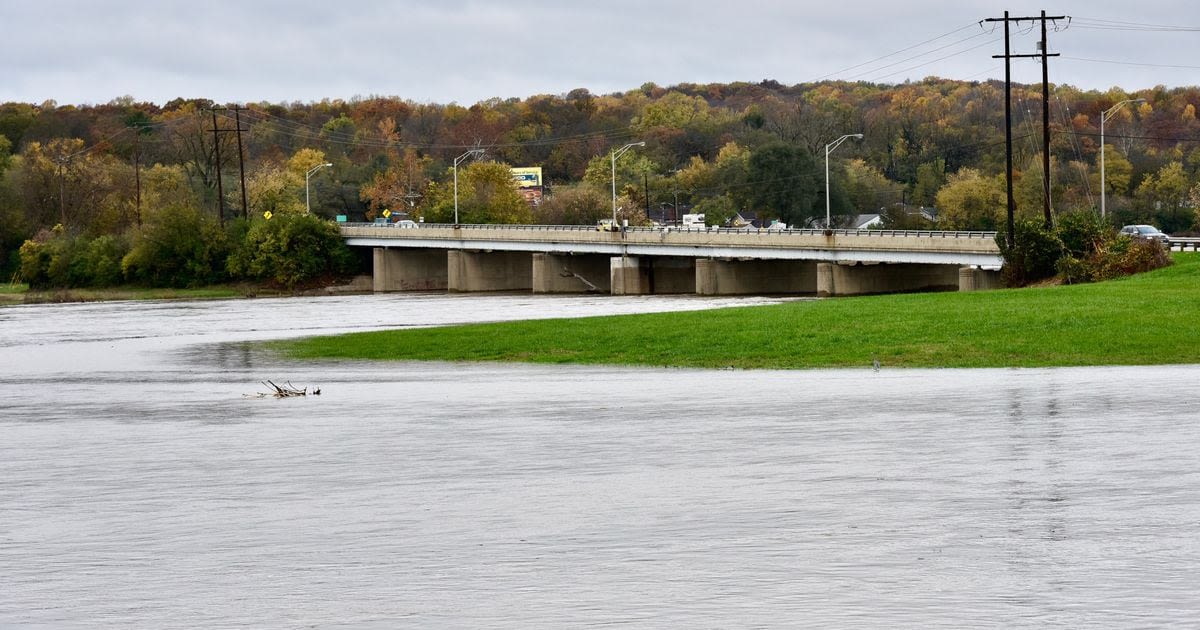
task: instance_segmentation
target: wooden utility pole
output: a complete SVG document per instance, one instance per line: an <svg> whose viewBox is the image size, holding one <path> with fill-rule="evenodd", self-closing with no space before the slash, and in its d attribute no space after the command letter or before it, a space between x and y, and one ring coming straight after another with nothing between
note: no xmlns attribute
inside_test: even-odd
<svg viewBox="0 0 1200 630"><path fill-rule="evenodd" d="M249 218L248 210L244 164L244 153L241 134L243 130L240 120L240 111L246 109L240 106L233 106L232 108L220 107L212 107L214 141L217 163L217 177L219 201L218 202L221 220L222 224L224 220L223 201L223 190L220 166L220 154L219 150L220 138L219 133L236 133L238 150L242 205L242 218ZM232 109L235 113L236 129L232 130L219 128L217 124L216 110Z"/></svg>
<svg viewBox="0 0 1200 630"><path fill-rule="evenodd" d="M1013 193L1012 173L1011 94L1011 58L1040 58L1042 63L1043 77L1043 162L1044 208L1045 225L1049 228L1053 223L1050 205L1049 141L1048 68L1048 56L1059 56L1058 52L1050 55L1047 50L1046 21L1064 19L1068 16L1046 16L1044 9L1039 16L1010 17L1007 10L1002 18L987 18L985 22L1003 22L1005 34L1005 54L992 57L1005 59L1005 117L1006 139L1006 174L1008 205L1007 225L1008 229L1007 240L1010 248L1013 243L1014 218L1015 204ZM1040 52L1033 54L1012 54L1010 50L1010 22L1040 21L1042 38L1040 44Z"/></svg>
<svg viewBox="0 0 1200 630"><path fill-rule="evenodd" d="M244 154L242 140L242 127L240 121L240 111L245 108L238 106L234 106L238 149L239 155L239 166L241 185L241 191L243 218L249 219L248 209L244 165Z"/></svg>
<svg viewBox="0 0 1200 630"><path fill-rule="evenodd" d="M213 126L214 141L215 161L215 167L218 191L217 200L219 222L223 227L224 221L223 190L221 172L221 161L219 148L220 144L219 129L217 124L216 109L211 110Z"/></svg>
<svg viewBox="0 0 1200 630"><path fill-rule="evenodd" d="M134 154L135 180L135 217L137 226L140 228L142 224L141 217L141 197L140 174L140 143L141 125L135 125L134 130Z"/></svg>

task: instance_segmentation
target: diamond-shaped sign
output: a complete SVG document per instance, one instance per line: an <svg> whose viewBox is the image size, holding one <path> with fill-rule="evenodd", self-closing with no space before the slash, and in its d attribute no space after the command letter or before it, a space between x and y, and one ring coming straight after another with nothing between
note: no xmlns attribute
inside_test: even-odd
<svg viewBox="0 0 1200 630"><path fill-rule="evenodd" d="M273 214L269 211L265 211L263 214L264 219L269 220L272 218Z"/></svg>
<svg viewBox="0 0 1200 630"><path fill-rule="evenodd" d="M382 213L382 215L386 218L390 218L391 214L392 214L390 210L391 209L385 209Z"/></svg>

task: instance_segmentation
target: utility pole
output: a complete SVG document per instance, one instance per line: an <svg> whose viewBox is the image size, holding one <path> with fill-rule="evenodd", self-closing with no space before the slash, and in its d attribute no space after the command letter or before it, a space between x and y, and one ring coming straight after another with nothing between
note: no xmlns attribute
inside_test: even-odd
<svg viewBox="0 0 1200 630"><path fill-rule="evenodd" d="M215 166L218 192L217 201L219 222L223 227L224 223L223 188L221 174L220 144L219 131L217 123L216 108L210 110L212 116L214 140L215 162Z"/></svg>
<svg viewBox="0 0 1200 630"><path fill-rule="evenodd" d="M140 228L142 224L141 217L141 197L140 174L140 143L139 143L142 126L139 124L134 126L134 155L135 177L135 217L137 226Z"/></svg>
<svg viewBox="0 0 1200 630"><path fill-rule="evenodd" d="M246 109L239 106L234 106L236 126L237 142L239 154L239 166L241 185L241 191L243 218L249 219L248 209L244 165L244 154L242 140L242 127L240 121L240 110Z"/></svg>
<svg viewBox="0 0 1200 630"><path fill-rule="evenodd" d="M416 220L412 217L415 210L415 206L416 200L422 197L422 195L409 189L409 191L403 197L407 202L410 208L409 215L409 220Z"/></svg>
<svg viewBox="0 0 1200 630"><path fill-rule="evenodd" d="M648 171L644 171L644 185L645 205L647 220L651 220L650 215L650 205L648 185Z"/></svg>
<svg viewBox="0 0 1200 630"><path fill-rule="evenodd" d="M1043 172L1045 225L1049 228L1053 223L1050 204L1049 163L1048 78L1048 56L1059 56L1058 52L1050 55L1047 50L1046 21L1064 19L1068 16L1046 16L1044 9L1039 16L1010 17L1007 10L1002 18L987 18L984 22L1003 22L1005 35L1005 54L992 57L1005 59L1005 117L1006 139L1006 174L1008 205L1007 225L1008 229L1007 239L1009 248L1013 246L1014 215L1015 205L1012 180L1011 97L1011 58L1041 58L1043 73ZM1010 48L1010 22L1040 21L1042 37L1040 44L1040 52L1035 54L1012 54Z"/></svg>
<svg viewBox="0 0 1200 630"><path fill-rule="evenodd" d="M60 223L65 228L67 222L65 212L65 194L64 171L64 165L69 158L61 156L55 158L58 168L58 175L60 186L59 204L60 206Z"/></svg>

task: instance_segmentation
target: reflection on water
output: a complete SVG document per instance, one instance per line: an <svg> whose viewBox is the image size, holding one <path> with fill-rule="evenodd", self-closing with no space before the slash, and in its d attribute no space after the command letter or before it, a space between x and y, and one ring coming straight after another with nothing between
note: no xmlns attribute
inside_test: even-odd
<svg viewBox="0 0 1200 630"><path fill-rule="evenodd" d="M1191 398L1200 372L1196 367L1039 370L719 371L425 363L286 363L242 341L321 331L746 303L739 301L424 295L217 302L45 306L0 310L0 626L423 628L638 627L1190 627L1200 615L1194 577L1200 562L1200 424ZM265 378L322 387L322 396L285 400L248 398Z"/></svg>

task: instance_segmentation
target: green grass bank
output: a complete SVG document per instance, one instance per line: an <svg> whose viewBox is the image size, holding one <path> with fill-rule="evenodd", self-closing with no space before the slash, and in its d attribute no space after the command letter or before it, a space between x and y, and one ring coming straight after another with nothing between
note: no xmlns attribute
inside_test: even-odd
<svg viewBox="0 0 1200 630"><path fill-rule="evenodd" d="M531 321L363 333L275 342L268 345L290 357L392 360L517 361L521 362L792 369L870 366L874 355L886 367L1019 367L1177 364L1200 363L1200 345L1195 338L1200 326L1200 253L1175 254L1175 266L1105 283L964 293L927 293L845 298L695 312Z"/></svg>

